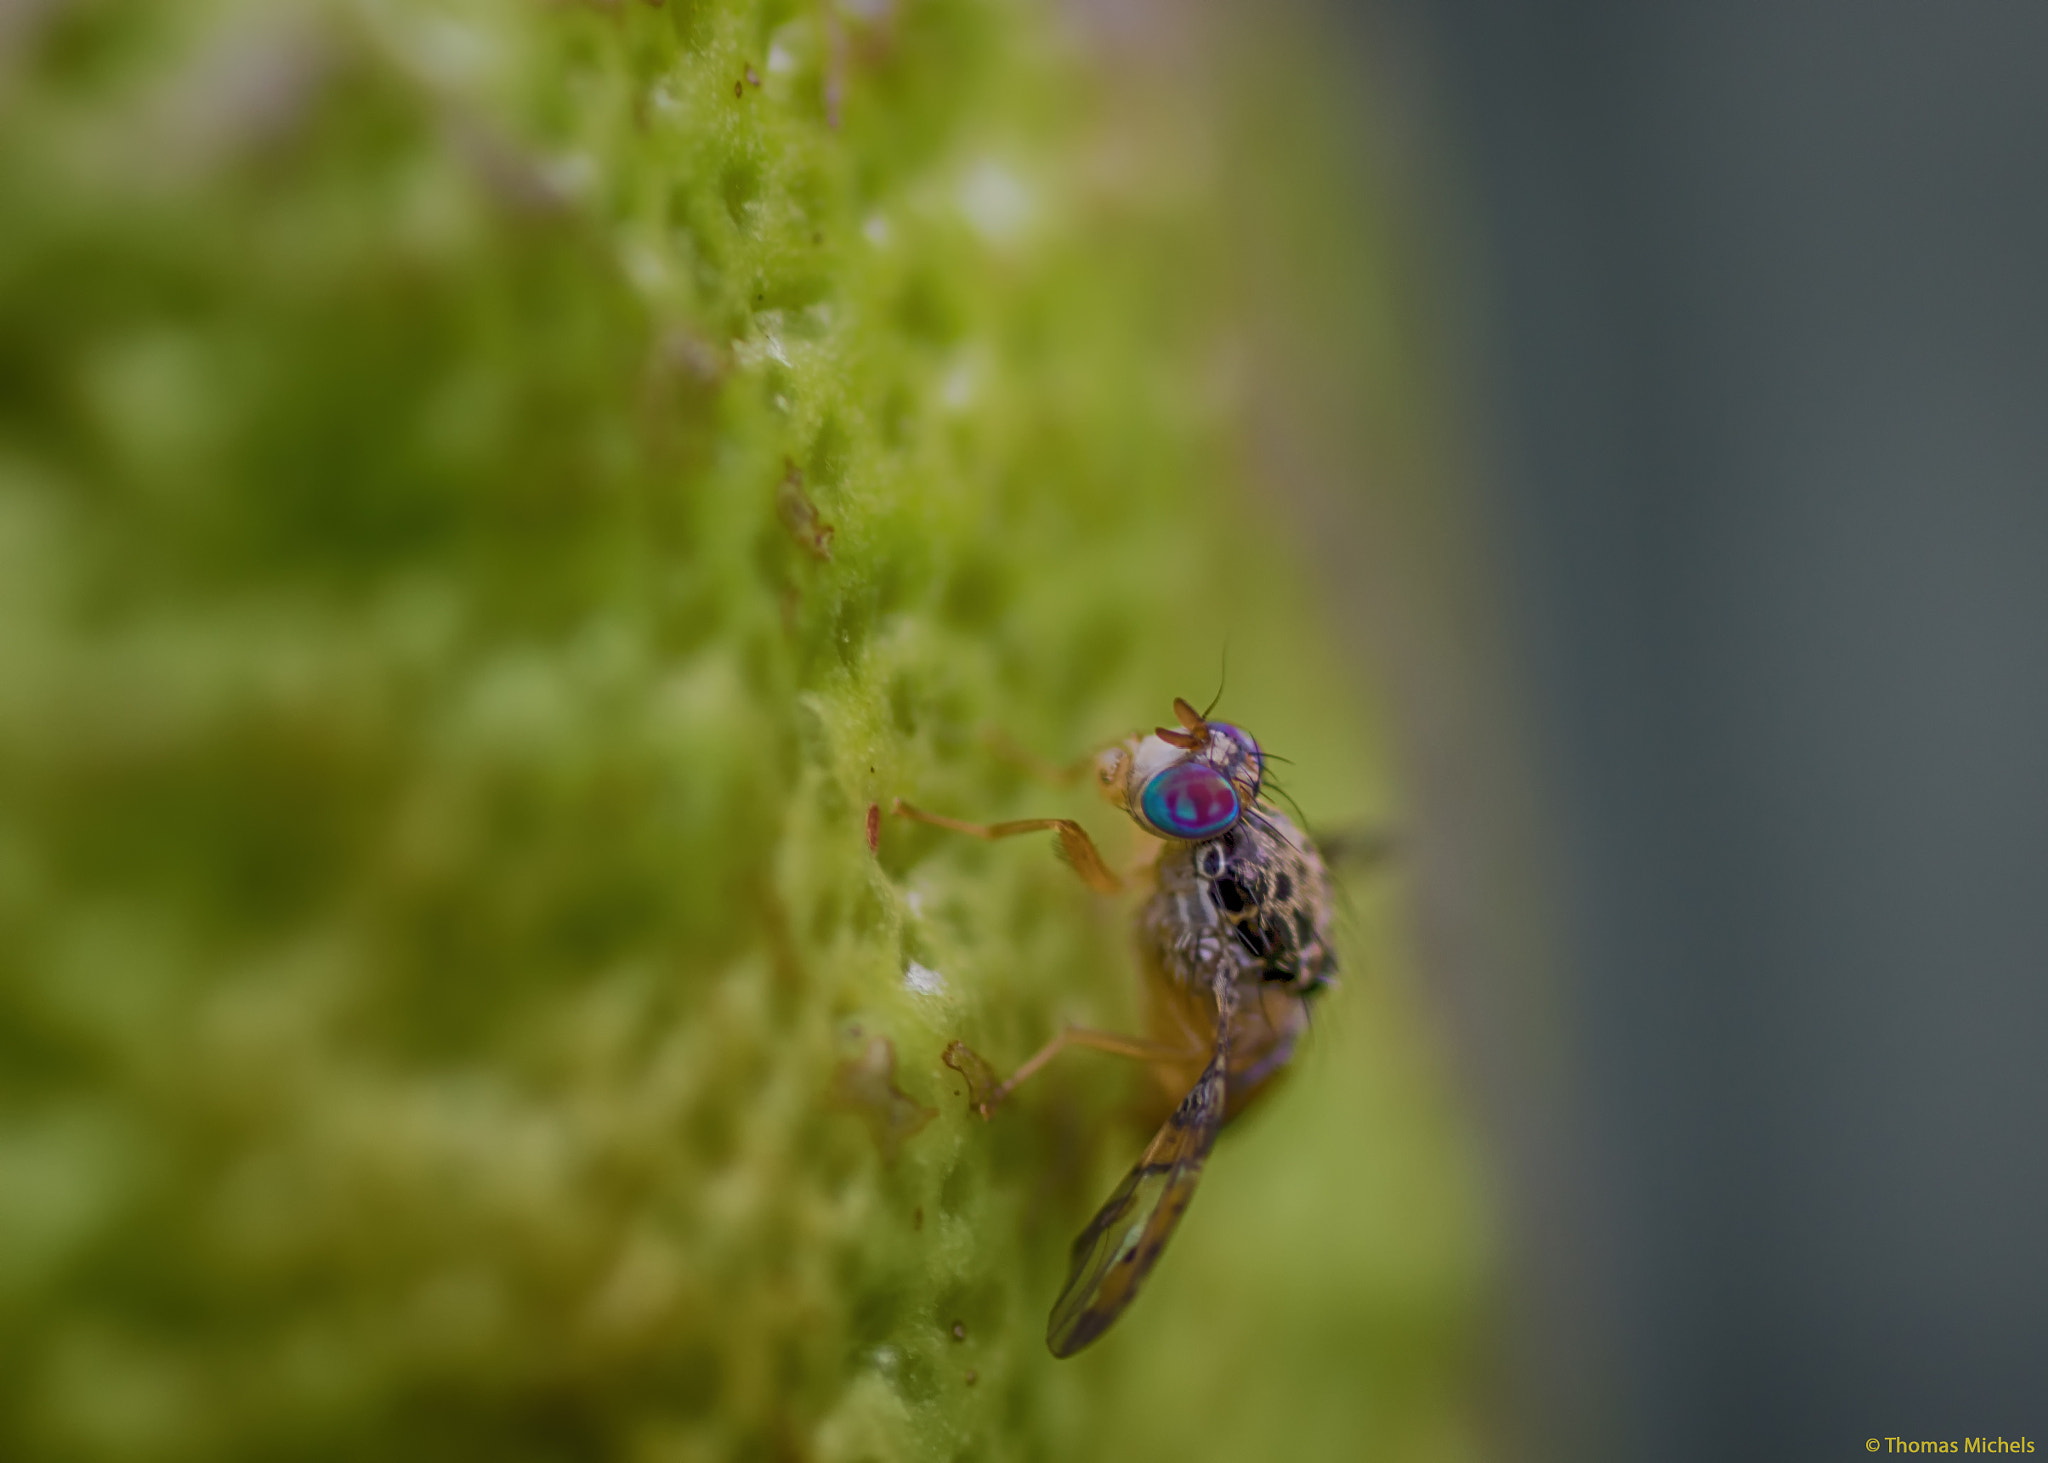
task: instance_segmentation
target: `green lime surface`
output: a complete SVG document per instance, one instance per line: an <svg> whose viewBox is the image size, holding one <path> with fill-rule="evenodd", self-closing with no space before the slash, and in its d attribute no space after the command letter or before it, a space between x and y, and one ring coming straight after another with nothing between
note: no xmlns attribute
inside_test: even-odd
<svg viewBox="0 0 2048 1463"><path fill-rule="evenodd" d="M1067 1057L993 1124L969 1116L939 1052L957 1037L1008 1067L1069 1019L1127 1029L1136 1018L1128 906L1090 894L1039 837L987 846L869 814L900 796L967 819L1073 814L1124 860L1138 835L1088 792L1043 788L990 749L990 727L1057 761L1209 698L1228 645L1227 714L1275 750L1313 824L1379 822L1397 810L1376 717L1345 675L1305 576L1252 487L1231 412L1232 296L1202 149L1156 73L1145 97L1057 11L1000 1L244 4L69 1L0 12L0 1457L31 1459L1460 1459L1474 1455L1489 1243L1470 1139L1406 965L1386 884L1353 881L1340 988L1282 1090L1220 1144L1193 1210L1143 1298L1102 1344L1064 1364L1041 1341L1069 1241L1143 1145L1142 1077L1097 1054Z"/></svg>

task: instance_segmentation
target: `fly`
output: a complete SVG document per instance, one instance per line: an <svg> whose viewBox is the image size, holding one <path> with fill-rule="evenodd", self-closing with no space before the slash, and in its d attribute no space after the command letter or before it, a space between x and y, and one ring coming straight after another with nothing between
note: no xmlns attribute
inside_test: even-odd
<svg viewBox="0 0 2048 1463"><path fill-rule="evenodd" d="M1265 1092L1285 1068L1309 1022L1309 1002L1335 976L1330 879L1313 840L1263 797L1266 758L1251 734L1174 700L1177 728L1160 728L1113 745L1093 760L1099 791L1159 842L1156 860L1130 881L1110 869L1086 831L1069 819L1029 819L983 826L928 813L898 799L897 815L988 840L1050 830L1079 876L1098 892L1117 893L1135 880L1148 887L1136 921L1149 1031L1143 1038L1068 1026L1004 1080L963 1042L952 1042L942 1059L968 1079L970 1104L984 1117L1068 1046L1086 1047L1144 1061L1178 1103L1134 1166L1073 1243L1068 1276L1049 1318L1046 1341L1055 1356L1069 1357L1099 1338L1132 1303L1186 1210L1219 1130Z"/></svg>

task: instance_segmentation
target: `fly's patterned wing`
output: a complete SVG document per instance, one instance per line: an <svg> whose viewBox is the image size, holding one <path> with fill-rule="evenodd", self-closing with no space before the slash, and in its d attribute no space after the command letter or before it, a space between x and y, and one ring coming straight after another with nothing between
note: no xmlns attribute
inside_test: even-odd
<svg viewBox="0 0 2048 1463"><path fill-rule="evenodd" d="M1225 1114L1228 1058L1226 1014L1216 1053L1195 1085L1157 1133L1142 1157L1074 1242L1067 1282L1050 1315L1047 1344L1055 1357L1069 1357L1098 1339L1133 1301L1188 1205Z"/></svg>

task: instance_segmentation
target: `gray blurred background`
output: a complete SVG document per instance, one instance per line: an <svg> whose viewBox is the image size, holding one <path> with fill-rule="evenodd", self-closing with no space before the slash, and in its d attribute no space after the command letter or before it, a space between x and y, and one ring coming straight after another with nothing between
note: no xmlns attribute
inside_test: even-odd
<svg viewBox="0 0 2048 1463"><path fill-rule="evenodd" d="M1463 333L1469 464L1501 575L1493 648L1527 723L1519 751L1541 809L1509 815L1431 761L1457 735L1486 740L1484 708L1406 729L1422 778L1424 883L1475 903L1554 896L1565 914L1548 975L1530 946L1435 908L1430 939L1453 946L1448 994L1485 1069L1490 1123L1506 1147L1520 1394L1502 1423L1511 1454L1656 1459L1862 1457L1866 1438L2048 1437L2048 272L2048 5L1739 2L1689 6L1388 0L1348 9L1366 107L1392 126L1429 206L1416 228ZM1516 1022L1514 991L1549 980L1563 1021L1538 1040Z"/></svg>

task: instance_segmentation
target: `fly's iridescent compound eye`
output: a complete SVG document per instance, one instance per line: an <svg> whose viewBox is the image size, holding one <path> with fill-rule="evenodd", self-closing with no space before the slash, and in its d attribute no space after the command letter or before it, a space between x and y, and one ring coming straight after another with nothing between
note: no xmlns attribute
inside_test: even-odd
<svg viewBox="0 0 2048 1463"><path fill-rule="evenodd" d="M1166 837L1195 842L1215 837L1235 825L1241 813L1239 795L1227 777L1205 761L1182 761L1157 773L1145 785L1140 797L1140 813L1147 824Z"/></svg>

